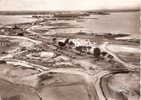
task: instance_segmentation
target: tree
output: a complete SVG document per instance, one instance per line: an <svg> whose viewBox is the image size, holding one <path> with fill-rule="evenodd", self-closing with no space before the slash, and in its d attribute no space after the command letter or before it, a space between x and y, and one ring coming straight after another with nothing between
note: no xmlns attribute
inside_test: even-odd
<svg viewBox="0 0 141 100"><path fill-rule="evenodd" d="M52 40L53 42L57 42L55 41L58 39L54 38Z"/></svg>
<svg viewBox="0 0 141 100"><path fill-rule="evenodd" d="M98 48L94 48L93 55L94 53L94 57L99 58L101 53L100 49Z"/></svg>
<svg viewBox="0 0 141 100"><path fill-rule="evenodd" d="M6 61L4 60L0 60L0 64L6 64Z"/></svg>
<svg viewBox="0 0 141 100"><path fill-rule="evenodd" d="M24 33L19 33L16 35L20 36L24 36Z"/></svg>

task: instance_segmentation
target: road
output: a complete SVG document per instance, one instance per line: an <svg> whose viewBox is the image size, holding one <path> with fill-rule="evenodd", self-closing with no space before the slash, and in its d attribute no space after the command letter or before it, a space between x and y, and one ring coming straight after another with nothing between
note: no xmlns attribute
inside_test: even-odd
<svg viewBox="0 0 141 100"><path fill-rule="evenodd" d="M135 71L135 70L137 67L137 66L127 63L121 60L117 55L110 51L107 47L109 43L108 42L104 42L100 47L103 51L107 51L106 52L114 57L114 60L120 63L125 67L130 70Z"/></svg>

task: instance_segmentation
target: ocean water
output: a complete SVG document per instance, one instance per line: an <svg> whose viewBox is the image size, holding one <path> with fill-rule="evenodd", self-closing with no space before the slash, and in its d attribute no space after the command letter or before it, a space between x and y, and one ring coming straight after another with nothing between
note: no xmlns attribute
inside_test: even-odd
<svg viewBox="0 0 141 100"><path fill-rule="evenodd" d="M89 27L89 30L96 32L111 32L115 33L113 32L122 33L132 33L139 34L140 20L140 16L139 12L122 12L118 13L111 13L111 15L99 16L94 16L99 19L95 20L90 19L86 21L84 25L85 27Z"/></svg>
<svg viewBox="0 0 141 100"><path fill-rule="evenodd" d="M86 19L81 19L81 21L77 21L77 19L75 19L72 21L65 20L62 22L68 23L75 26L82 27L80 28L75 28L55 29L52 31L56 32L60 32L73 33L79 31L97 32L102 32L109 33L107 32L118 33L124 33L139 34L140 32L139 27L140 29L140 13L138 12L115 12L117 13L112 13L109 15L89 15L91 16L84 18ZM0 16L0 25L6 24L21 23L35 21L35 19L29 17L32 15L19 15L17 16Z"/></svg>
<svg viewBox="0 0 141 100"><path fill-rule="evenodd" d="M86 18L81 20L83 22L77 22L71 21L73 22L67 22L69 23L79 27L79 26L82 28L76 28L62 29L58 29L54 31L58 32L62 33L60 32L72 33L80 31L96 33L110 33L108 32L117 33L124 33L139 34L140 32L139 28L140 26L140 16L139 12L120 12L116 13L112 13L109 15L92 15Z"/></svg>

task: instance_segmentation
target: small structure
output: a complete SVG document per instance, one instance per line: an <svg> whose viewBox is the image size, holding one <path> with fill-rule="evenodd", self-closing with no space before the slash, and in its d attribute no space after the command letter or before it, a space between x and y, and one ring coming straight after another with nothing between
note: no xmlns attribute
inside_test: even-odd
<svg viewBox="0 0 141 100"><path fill-rule="evenodd" d="M10 41L6 39L0 39L0 47L5 47L10 45Z"/></svg>
<svg viewBox="0 0 141 100"><path fill-rule="evenodd" d="M71 41L69 41L68 46L69 44L69 48L71 48L75 47L75 44Z"/></svg>
<svg viewBox="0 0 141 100"><path fill-rule="evenodd" d="M65 47L67 43L68 45L69 42L69 38L68 38L63 42L59 41L58 44L61 48Z"/></svg>

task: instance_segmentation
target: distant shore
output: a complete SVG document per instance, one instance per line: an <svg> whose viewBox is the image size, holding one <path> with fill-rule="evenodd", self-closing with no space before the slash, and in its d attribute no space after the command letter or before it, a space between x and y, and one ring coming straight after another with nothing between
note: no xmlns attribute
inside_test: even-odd
<svg viewBox="0 0 141 100"><path fill-rule="evenodd" d="M78 11L80 10L76 11L78 10L74 11L0 11L0 15L32 15L30 14L34 15L41 14L41 15L48 14L53 14L57 12L61 12L59 13L63 12L67 13L72 12L90 12L94 13L99 12L107 12L111 13L109 12L113 13L116 12L114 13L119 12L136 12L141 10L139 9L117 9L119 10L112 9L114 10L110 9L107 9L103 10L88 10L82 11L84 10L80 11L82 10Z"/></svg>

